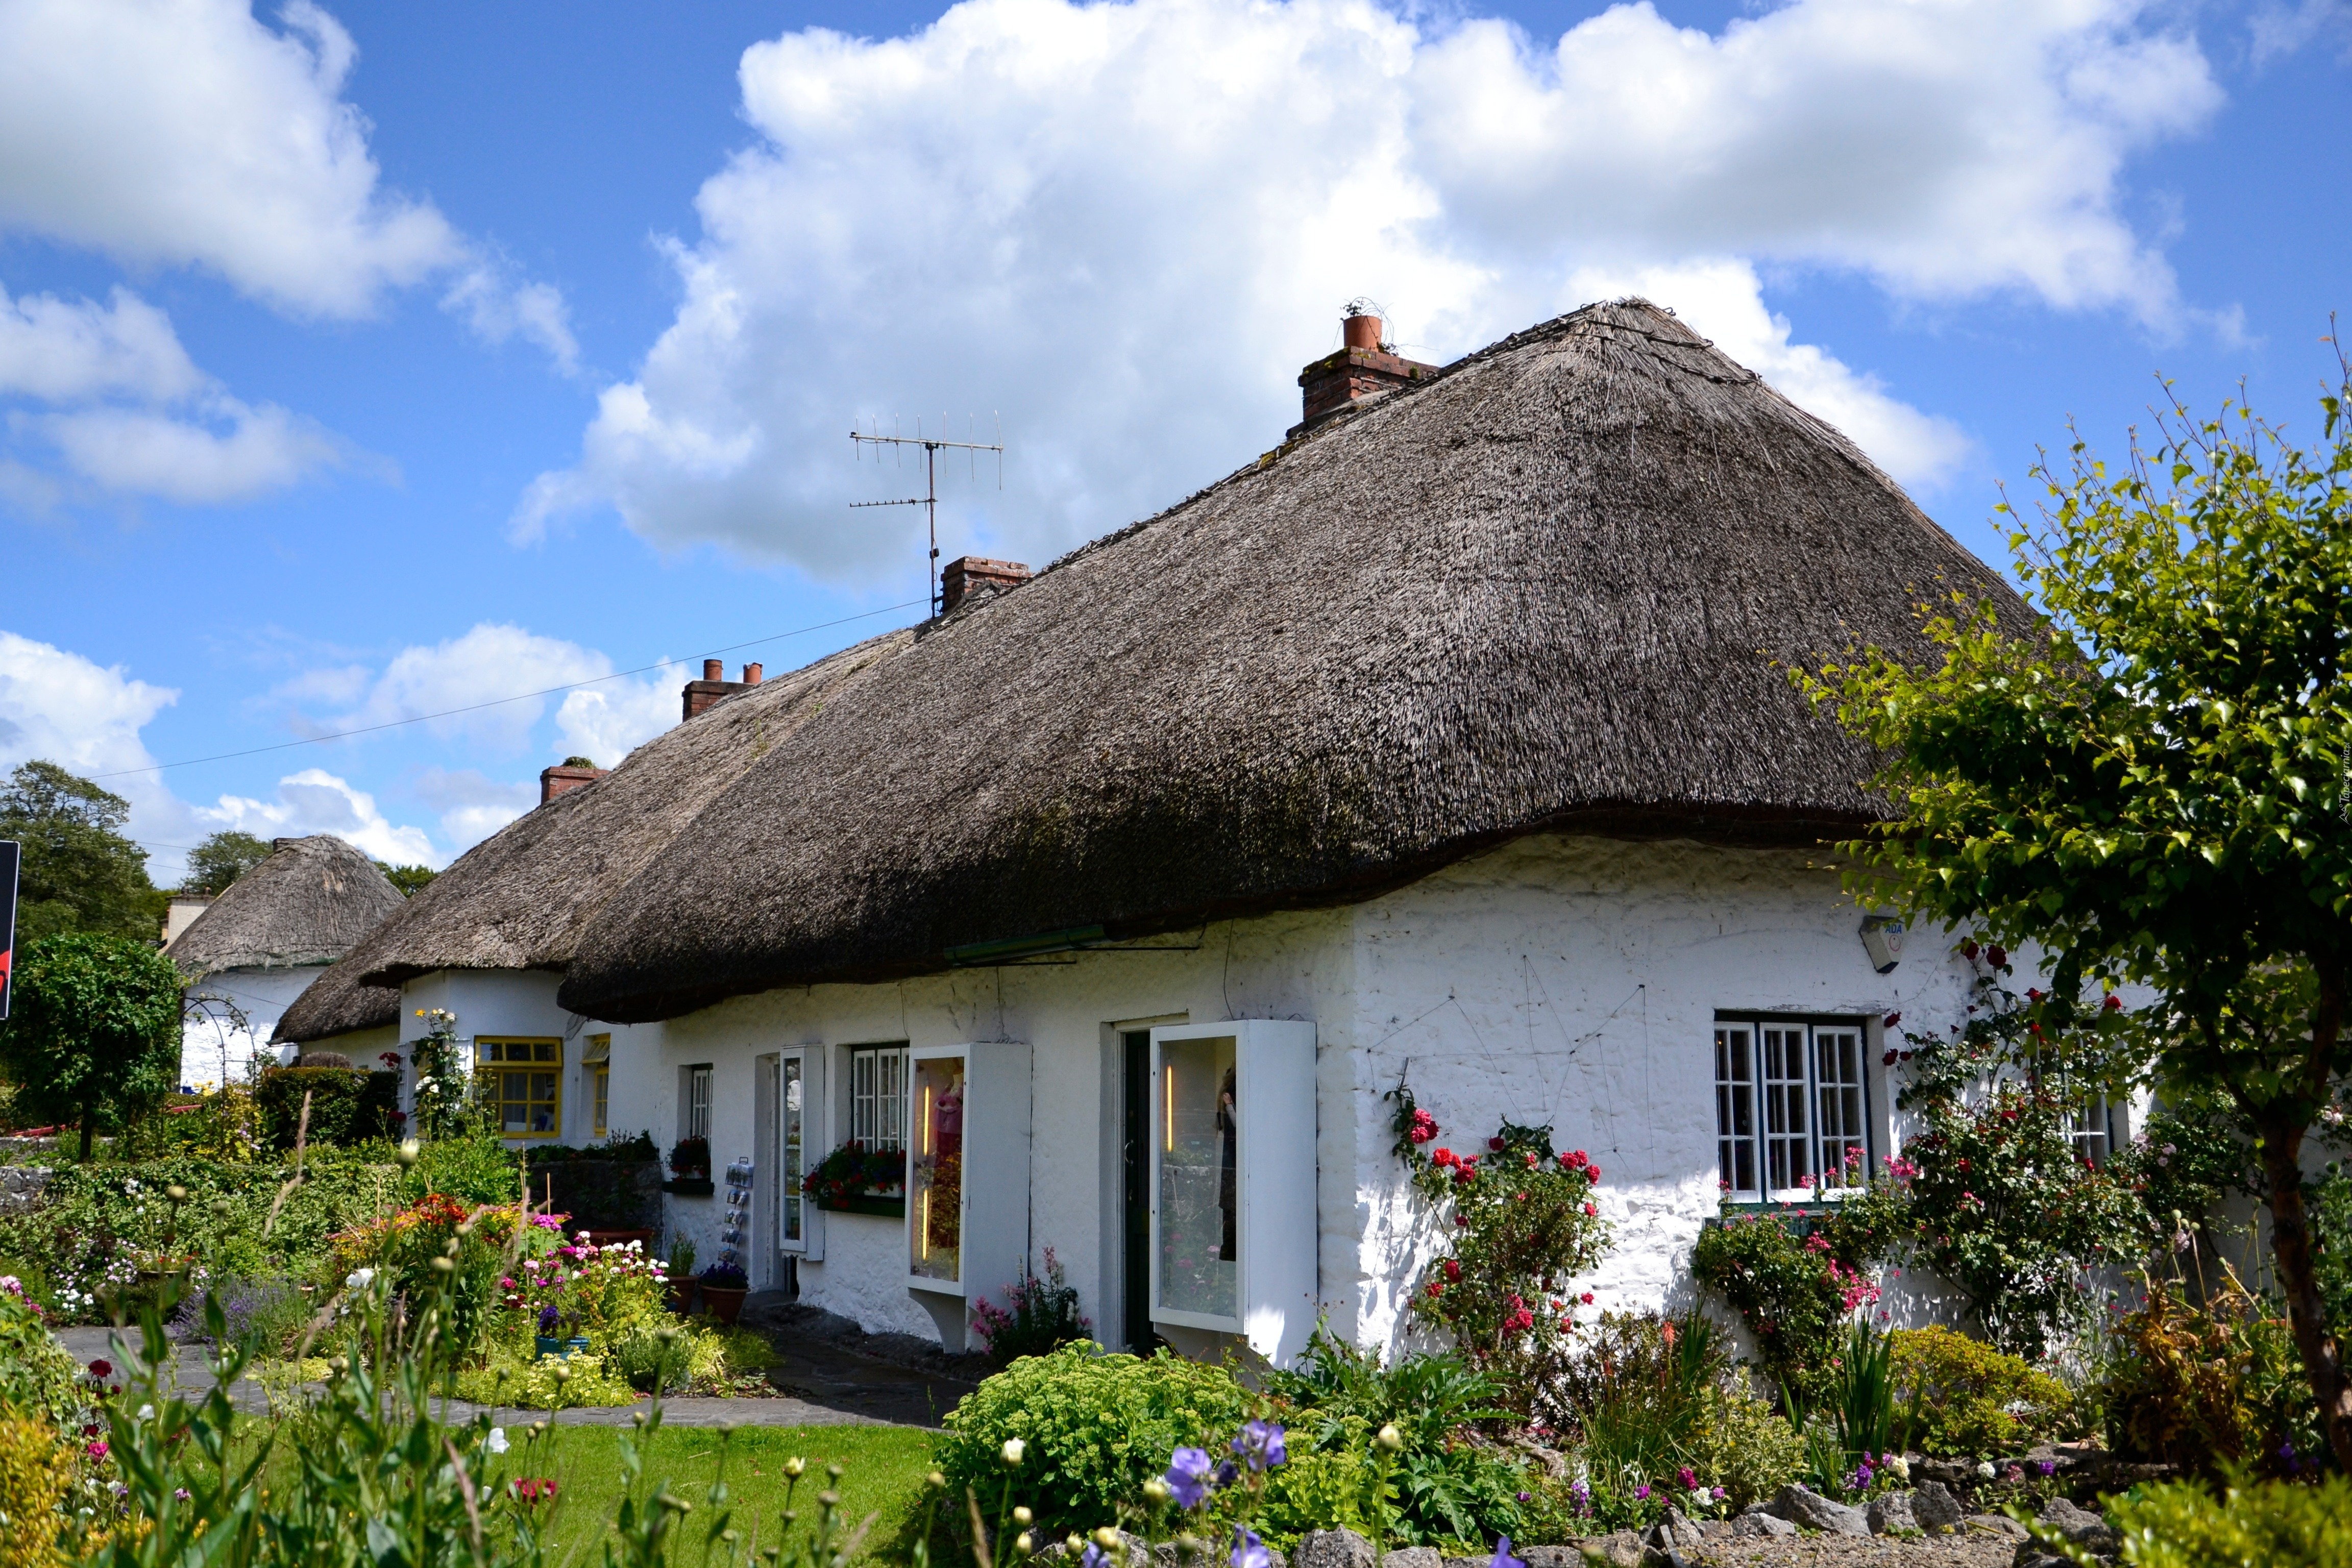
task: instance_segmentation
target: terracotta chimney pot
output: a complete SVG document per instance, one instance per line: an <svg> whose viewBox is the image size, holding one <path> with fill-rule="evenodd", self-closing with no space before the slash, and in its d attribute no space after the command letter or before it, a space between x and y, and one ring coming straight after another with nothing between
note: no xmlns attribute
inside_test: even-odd
<svg viewBox="0 0 2352 1568"><path fill-rule="evenodd" d="M1381 317L1365 314L1346 316L1343 322L1344 345L1347 349L1377 351L1381 346L1383 323Z"/></svg>
<svg viewBox="0 0 2352 1568"><path fill-rule="evenodd" d="M703 679L709 681L723 681L723 660L716 658L706 658L703 663Z"/></svg>
<svg viewBox="0 0 2352 1568"><path fill-rule="evenodd" d="M742 683L746 685L756 685L761 682L763 668L761 663L745 663L742 671Z"/></svg>

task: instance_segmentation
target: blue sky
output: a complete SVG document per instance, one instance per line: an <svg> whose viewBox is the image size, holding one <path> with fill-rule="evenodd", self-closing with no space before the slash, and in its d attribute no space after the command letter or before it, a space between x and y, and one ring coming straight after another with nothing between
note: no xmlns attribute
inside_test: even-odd
<svg viewBox="0 0 2352 1568"><path fill-rule="evenodd" d="M849 500L908 494L911 477L851 462L852 421L1003 433L1009 458L944 484L943 546L1039 563L1169 502L1276 444L1295 413L1297 365L1333 346L1346 300L1381 300L1410 353L1444 360L1594 296L1646 291L1857 438L1965 543L2000 560L1990 508L2073 417L2095 443L2117 447L2166 374L2206 406L2244 379L2259 406L2298 426L2312 421L2330 310L2349 305L2352 8L2338 0L2229 7L2099 0L1797 0L1786 5L1415 6L1162 0L1081 9L1045 0L921 6L155 3L0 0L0 766L38 754L99 774L128 796L160 881L205 832L341 832L382 857L443 863L533 801L538 769L581 750L606 764L677 717L677 686L704 652L813 626L726 656L783 668L919 614L924 569L912 513L848 510ZM663 664L588 688L340 740L141 773Z"/></svg>

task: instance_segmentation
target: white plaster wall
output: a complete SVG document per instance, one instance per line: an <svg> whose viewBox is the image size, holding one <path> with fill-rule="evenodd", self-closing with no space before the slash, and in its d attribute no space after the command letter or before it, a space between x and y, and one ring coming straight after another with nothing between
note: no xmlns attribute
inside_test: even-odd
<svg viewBox="0 0 2352 1568"><path fill-rule="evenodd" d="M236 1028L224 1007L205 1006L203 1016L184 1023L179 1082L190 1089L246 1081L257 1050L267 1067L292 1059L293 1047L270 1047L267 1042L283 1014L324 969L322 965L293 968L244 968L215 972L187 989L191 1002L217 997L235 1006L247 1019L249 1029ZM342 1042L319 1042L319 1048L350 1052ZM354 1065L376 1066L373 1059L363 1064L354 1056Z"/></svg>
<svg viewBox="0 0 2352 1568"><path fill-rule="evenodd" d="M593 1104L581 1060L587 1033L613 1033L615 1057L621 1056L625 1027L593 1023L559 1006L554 998L562 975L551 971L445 970L415 978L404 984L400 1028L404 1078L404 1104L410 1102L406 1085L413 1085L413 1043L426 1032L420 1013L439 1007L455 1014L458 1038L470 1064L475 1037L523 1037L562 1039L561 1142L572 1144L593 1143ZM616 1067L608 1109L608 1126L636 1131L622 1114L624 1077ZM517 1147L530 1141L508 1140Z"/></svg>
<svg viewBox="0 0 2352 1568"><path fill-rule="evenodd" d="M1327 1223L1322 1273L1332 1321L1366 1345L1392 1346L1404 1338L1403 1298L1435 1241L1433 1225L1406 1188L1381 1095L1408 1074L1420 1104L1438 1120L1442 1144L1478 1151L1502 1120L1553 1127L1558 1148L1582 1148L1604 1169L1599 1206L1616 1229L1613 1248L1588 1282L1599 1309L1681 1304L1689 1299L1688 1257L1703 1221L1718 1208L1711 1035L1717 1009L1842 1014L1868 1017L1872 1100L1881 1155L1899 1148L1900 1127L1891 1127L1880 1017L1900 1010L1906 1028L1942 1027L1965 1015L1967 973L1940 937L1916 933L1894 973L1875 974L1856 935L1861 912L1842 894L1836 875L1806 852L1719 849L1688 843L1638 844L1542 836L1506 846L1351 910L1356 971L1353 1123L1359 1152L1353 1226Z"/></svg>
<svg viewBox="0 0 2352 1568"><path fill-rule="evenodd" d="M853 1045L906 1040L914 1045L949 1045L993 1038L1026 1040L1033 1050L1031 1176L1027 1190L995 1199L1026 1205L1033 1268L1052 1246L1101 1338L1120 1339L1119 1258L1112 1247L1119 1173L1117 1160L1115 1055L1106 1050L1106 1026L1148 1020L1215 1021L1238 1017L1331 1019L1344 1032L1350 954L1345 911L1316 911L1213 925L1191 948L1141 952L1088 952L873 986L822 986L737 999L668 1023L660 1047L668 1081L655 1086L658 1104L674 1115L677 1068L693 1062L713 1064L712 1155L715 1167L739 1158L772 1159L773 1150L754 1150L753 1059L783 1047L817 1044L833 1052L824 1101L808 1110L807 1136L812 1163L847 1137L845 1051ZM937 1339L937 1328L906 1289L898 1223L831 1213L824 1215L825 1258L799 1266L802 1300L867 1322ZM671 1199L671 1226L695 1237L700 1258L713 1256L719 1222L715 1200ZM1349 1170L1346 1129L1329 1168ZM887 1232L887 1258L866 1241L870 1230ZM1345 1049L1326 1026L1318 1049Z"/></svg>
<svg viewBox="0 0 2352 1568"><path fill-rule="evenodd" d="M1941 939L1916 933L1897 971L1874 974L1855 932L1861 913L1808 853L1547 837L1517 842L1355 907L1213 924L1189 952L1082 953L882 985L824 986L738 999L667 1024L643 1084L653 1114L625 1113L616 1071L614 1117L674 1139L677 1068L699 1061L714 1065L713 1163L773 1155L754 1148L753 1058L783 1047L818 1044L832 1052L825 1100L809 1111L811 1162L845 1138L845 1049L857 1043L950 1044L990 1037L1028 1040L1034 1055L1032 1171L1026 1194L1033 1268L1053 1246L1104 1341L1120 1338L1114 1026L1146 1019L1305 1018L1318 1023L1318 1295L1334 1329L1370 1347L1402 1340L1402 1299L1434 1241L1433 1225L1407 1191L1381 1097L1404 1072L1454 1147L1479 1148L1502 1119L1552 1126L1559 1148L1584 1148L1602 1167L1601 1210L1616 1227L1615 1247L1589 1282L1598 1308L1677 1304L1689 1298L1688 1251L1717 1205L1711 1040L1717 1008L1866 1016L1879 1153L1900 1148L1879 1055L1884 1014L1939 1029L1964 1016L1967 974ZM825 1258L800 1267L803 1299L877 1327L935 1332L903 1285L896 1223L827 1215ZM673 1199L670 1218L709 1258L716 1249L717 1203Z"/></svg>

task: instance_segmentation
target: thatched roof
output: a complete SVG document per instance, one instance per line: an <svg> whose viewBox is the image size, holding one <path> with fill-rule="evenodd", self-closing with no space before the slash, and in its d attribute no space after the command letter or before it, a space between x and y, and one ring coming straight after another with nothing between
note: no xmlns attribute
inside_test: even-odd
<svg viewBox="0 0 2352 1568"><path fill-rule="evenodd" d="M226 969L299 967L336 963L406 901L367 855L336 837L320 835L278 841L273 852L230 885L165 950L191 980Z"/></svg>
<svg viewBox="0 0 2352 1568"><path fill-rule="evenodd" d="M610 896L646 865L667 839L760 757L788 741L799 726L913 637L901 630L871 639L784 677L745 689L644 744L603 778L556 796L478 845L412 898L398 921L387 923L306 993L285 1016L278 1037L301 1041L344 1031L373 1005L366 993L392 989L411 977L445 969L562 969L572 956L580 931Z"/></svg>
<svg viewBox="0 0 2352 1568"><path fill-rule="evenodd" d="M647 1020L774 986L877 979L943 967L951 948L1099 925L1109 937L1185 928L1205 918L1360 898L1512 837L1546 829L1800 844L1849 832L1886 808L1860 784L1874 759L1791 689L1771 660L1842 651L1857 639L1920 650L1915 605L1955 588L1989 598L2021 628L2028 613L2011 589L1916 508L1853 444L1648 303L1593 306L1508 339L1330 422L1166 512L1080 550L1024 584L930 624L917 643L760 760L604 907L580 943L560 995L570 1009L616 1021Z"/></svg>

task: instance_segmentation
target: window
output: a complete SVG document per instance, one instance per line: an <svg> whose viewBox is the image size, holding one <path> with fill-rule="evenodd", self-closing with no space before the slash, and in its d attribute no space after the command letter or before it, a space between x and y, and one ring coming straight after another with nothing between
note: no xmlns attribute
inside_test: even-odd
<svg viewBox="0 0 2352 1568"><path fill-rule="evenodd" d="M795 1054L782 1058L781 1115L782 1242L797 1247L804 1242L803 1186L804 1156L803 1110L804 1090L803 1057Z"/></svg>
<svg viewBox="0 0 2352 1568"><path fill-rule="evenodd" d="M850 1053L851 1137L870 1149L897 1149L904 1147L907 1123L907 1047L901 1045L854 1048Z"/></svg>
<svg viewBox="0 0 2352 1568"><path fill-rule="evenodd" d="M592 1135L598 1138L606 1137L608 1131L610 1034L588 1036L583 1058L587 1075L592 1105Z"/></svg>
<svg viewBox="0 0 2352 1568"><path fill-rule="evenodd" d="M499 1135L509 1138L560 1137L562 1041L555 1039L488 1039L477 1037L477 1082L485 1100L496 1113Z"/></svg>
<svg viewBox="0 0 2352 1568"><path fill-rule="evenodd" d="M1871 1161L1864 1031L1859 1023L1758 1018L1717 1021L1715 1032L1715 1080L1719 1179L1736 1197L1758 1199L1852 1184L1866 1182Z"/></svg>
<svg viewBox="0 0 2352 1568"><path fill-rule="evenodd" d="M688 1067L686 1070L687 1083L685 1128L682 1137L686 1139L698 1138L708 1140L709 1133L713 1076L713 1068L708 1064Z"/></svg>
<svg viewBox="0 0 2352 1568"><path fill-rule="evenodd" d="M2070 1129L2076 1158L2091 1165L2104 1165L2111 1151L2113 1130L2109 1105L2105 1094L2094 1093L2074 1112Z"/></svg>

